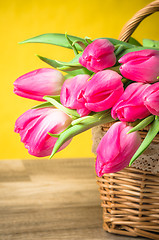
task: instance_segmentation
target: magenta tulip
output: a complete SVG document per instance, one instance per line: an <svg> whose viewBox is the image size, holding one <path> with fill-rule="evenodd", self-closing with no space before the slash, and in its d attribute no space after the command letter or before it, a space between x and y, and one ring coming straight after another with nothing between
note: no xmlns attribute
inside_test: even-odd
<svg viewBox="0 0 159 240"><path fill-rule="evenodd" d="M145 95L146 90L150 85L151 84L135 83L131 83L125 90L125 91L119 99L117 103L113 106L111 113L111 114L114 119L118 118L119 120L129 122L133 122L138 119L142 119L150 115L150 113L144 104L144 100L143 99Z"/></svg>
<svg viewBox="0 0 159 240"><path fill-rule="evenodd" d="M146 50L137 51L128 53L119 59L119 63L122 63L120 70L121 73L124 77L134 81L146 83L153 83L157 81L157 77L159 76L159 51L155 50L146 49Z"/></svg>
<svg viewBox="0 0 159 240"><path fill-rule="evenodd" d="M153 113L151 114L159 116L159 82L158 82L156 83L155 83L151 85L147 88L147 90L145 94L144 101L144 105L146 106L150 113Z"/></svg>
<svg viewBox="0 0 159 240"><path fill-rule="evenodd" d="M83 66L87 68L89 70L95 72L97 72L106 68L111 67L116 63L116 57L114 53L115 47L114 49L114 45L111 42L106 39L98 39L94 41L86 47L82 55L79 59L79 63Z"/></svg>
<svg viewBox="0 0 159 240"><path fill-rule="evenodd" d="M44 101L43 97L46 95L56 95L60 94L61 88L64 81L64 77L61 72L58 71L54 69L48 68L41 68L43 69L38 69L28 73L18 78L14 83L14 93L22 97L23 97L40 101Z"/></svg>
<svg viewBox="0 0 159 240"><path fill-rule="evenodd" d="M85 103L85 107L91 111L97 112L106 110L112 107L118 100L124 91L123 86L123 84L121 80L122 78L123 77L116 72L111 70L104 70L95 74L87 84L85 91L81 92L78 97L78 101Z"/></svg>
<svg viewBox="0 0 159 240"><path fill-rule="evenodd" d="M90 77L89 75L82 74L66 80L63 85L61 90L60 99L62 104L66 107L72 109L76 109L80 116L82 117L88 115L91 111L86 108L84 104L85 103L80 102L77 100L78 96L82 90L84 91L87 84L88 80Z"/></svg>
<svg viewBox="0 0 159 240"><path fill-rule="evenodd" d="M100 142L97 149L96 171L97 174L100 178L103 174L108 173L112 173L117 172L126 167L129 163L132 157L140 145L141 143L141 138L138 132L134 132L129 134L126 133L133 127L127 126L125 122L117 122L111 126Z"/></svg>
<svg viewBox="0 0 159 240"><path fill-rule="evenodd" d="M21 138L21 140L24 144L25 146L28 150L29 154L39 157L44 157L50 155L55 144L58 138L52 137L47 133L57 134L65 130L71 123L72 119L67 115L65 113L58 109L53 108L49 108L31 109L27 111L23 114L16 120L15 127L15 132L20 134ZM60 149L61 150L67 146L70 142L72 140L68 140Z"/></svg>

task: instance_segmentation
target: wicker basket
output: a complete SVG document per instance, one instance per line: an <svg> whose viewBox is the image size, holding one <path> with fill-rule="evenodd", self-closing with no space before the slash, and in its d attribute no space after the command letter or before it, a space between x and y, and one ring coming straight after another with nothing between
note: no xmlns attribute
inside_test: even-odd
<svg viewBox="0 0 159 240"><path fill-rule="evenodd" d="M130 236L141 236L153 239L159 240L159 174L154 174L150 172L137 169L133 167L128 167L123 170L119 172L110 174L104 174L101 178L97 177L97 182L99 186L100 196L102 202L101 205L103 208L103 227L107 232L118 234ZM151 3L139 11L134 15L123 28L120 35L119 39L123 41L128 41L128 40L141 21L146 17L159 10L159 0ZM107 131L111 124L106 125L102 127L104 131ZM144 139L147 129L140 132ZM159 135L153 141L159 143Z"/></svg>

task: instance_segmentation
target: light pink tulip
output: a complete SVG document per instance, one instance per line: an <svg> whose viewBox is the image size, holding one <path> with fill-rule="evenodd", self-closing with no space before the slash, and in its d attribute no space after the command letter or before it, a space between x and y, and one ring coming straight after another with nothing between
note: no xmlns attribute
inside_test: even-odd
<svg viewBox="0 0 159 240"><path fill-rule="evenodd" d="M61 90L60 99L62 104L66 107L72 109L76 109L80 116L82 117L88 115L91 111L86 108L84 104L78 101L77 98L80 92L80 91L84 90L87 84L87 82L90 77L89 75L82 74L66 80L63 85Z"/></svg>
<svg viewBox="0 0 159 240"><path fill-rule="evenodd" d="M28 150L29 154L39 157L44 157L50 155L55 144L58 138L52 137L47 133L57 134L65 130L70 124L72 120L70 117L60 110L59 109L51 108L41 108L39 109L31 109L27 111L23 114L16 120L15 127L15 132L20 134L21 138L21 140L24 144L25 146ZM67 146L70 142L72 140L70 140L64 144L60 149L61 150Z"/></svg>
<svg viewBox="0 0 159 240"><path fill-rule="evenodd" d="M138 119L142 119L150 115L150 113L144 104L144 102L143 97L144 99L146 89L150 86L150 84L136 83L132 83L127 87L122 95L119 99L117 103L113 106L111 113L111 114L114 119L118 118L119 120L129 122L133 122Z"/></svg>
<svg viewBox="0 0 159 240"><path fill-rule="evenodd" d="M86 105L84 106L91 111L97 112L106 110L112 107L118 100L124 91L123 84L121 80L122 78L123 77L116 72L111 70L104 70L95 74L87 84L85 91L81 92L78 97L78 101L82 102Z"/></svg>
<svg viewBox="0 0 159 240"><path fill-rule="evenodd" d="M44 101L43 97L46 95L56 95L60 94L61 88L64 81L64 77L61 72L58 71L54 69L48 68L41 68L43 69L38 69L28 73L18 78L14 83L14 93L22 97L23 97L40 101Z"/></svg>
<svg viewBox="0 0 159 240"><path fill-rule="evenodd" d="M147 49L145 50L137 51L128 53L119 59L119 63L122 63L120 70L121 73L124 77L134 81L146 83L153 83L157 81L157 77L159 76L159 51L155 50Z"/></svg>
<svg viewBox="0 0 159 240"><path fill-rule="evenodd" d="M146 93L145 91L144 104L150 112L151 113L154 115L155 115L159 116L159 82L153 84L148 87Z"/></svg>
<svg viewBox="0 0 159 240"><path fill-rule="evenodd" d="M106 68L111 67L116 63L116 57L114 53L115 47L114 49L114 45L111 42L106 39L98 39L94 41L86 47L82 55L79 59L79 63L83 66L87 68L89 70L95 72L97 72Z"/></svg>
<svg viewBox="0 0 159 240"><path fill-rule="evenodd" d="M141 140L140 135L136 132L135 132L128 134L126 133L133 127L127 126L125 122L117 122L111 126L100 142L97 149L96 171L97 174L100 178L103 174L108 173L112 173L117 172L126 167L129 163L132 157L140 145L141 144Z"/></svg>

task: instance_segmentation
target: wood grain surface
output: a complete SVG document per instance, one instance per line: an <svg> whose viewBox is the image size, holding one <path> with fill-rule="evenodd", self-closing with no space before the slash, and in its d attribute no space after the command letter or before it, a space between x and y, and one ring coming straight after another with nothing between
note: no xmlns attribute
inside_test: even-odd
<svg viewBox="0 0 159 240"><path fill-rule="evenodd" d="M100 204L98 189L95 178L94 163L94 159L57 159L49 160L45 159L41 160L1 160L0 163L0 240L125 240L144 239L142 238L135 238L122 236L106 233L102 228L102 211Z"/></svg>

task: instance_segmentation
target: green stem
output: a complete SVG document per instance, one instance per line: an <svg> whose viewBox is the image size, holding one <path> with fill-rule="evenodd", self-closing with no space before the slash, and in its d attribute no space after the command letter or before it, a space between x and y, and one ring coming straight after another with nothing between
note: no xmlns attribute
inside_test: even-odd
<svg viewBox="0 0 159 240"><path fill-rule="evenodd" d="M51 159L53 156L64 143L73 137L95 126L110 122L115 121L112 117L111 118L110 112L108 116L108 112L104 114L103 114L102 118L98 119L94 118L90 119L86 119L82 122L80 124L74 125L65 131L61 134L60 135L54 146L52 153L50 157Z"/></svg>

